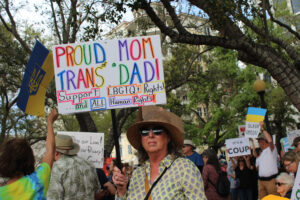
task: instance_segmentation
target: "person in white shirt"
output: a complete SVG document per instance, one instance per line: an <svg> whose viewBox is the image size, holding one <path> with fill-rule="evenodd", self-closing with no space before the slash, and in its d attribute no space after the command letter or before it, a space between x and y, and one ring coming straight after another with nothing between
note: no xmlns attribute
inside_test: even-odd
<svg viewBox="0 0 300 200"><path fill-rule="evenodd" d="M270 194L278 195L275 184L276 180L276 176L278 175L277 160L277 155L278 155L276 147L273 142L271 135L264 129L264 122L260 122L260 126L262 133L260 134L259 135L257 139L260 147L262 151L258 158L256 160L256 166L258 169L258 193L259 199L261 199L266 196Z"/></svg>

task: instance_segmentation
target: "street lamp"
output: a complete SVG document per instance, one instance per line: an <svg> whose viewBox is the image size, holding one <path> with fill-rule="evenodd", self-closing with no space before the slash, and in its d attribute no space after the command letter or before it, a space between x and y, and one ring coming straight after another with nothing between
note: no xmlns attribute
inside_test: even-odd
<svg viewBox="0 0 300 200"><path fill-rule="evenodd" d="M259 79L254 82L254 89L258 94L260 96L261 102L261 107L263 108L267 108L266 105L264 98L265 91L266 87L266 85L265 81L261 80L260 81ZM269 121L268 116L267 112L265 117L266 127L269 134L271 134L270 129Z"/></svg>

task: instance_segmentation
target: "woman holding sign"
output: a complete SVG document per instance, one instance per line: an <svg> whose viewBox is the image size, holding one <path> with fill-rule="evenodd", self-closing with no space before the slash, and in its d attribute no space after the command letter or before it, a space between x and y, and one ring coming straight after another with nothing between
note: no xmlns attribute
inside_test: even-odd
<svg viewBox="0 0 300 200"><path fill-rule="evenodd" d="M182 120L178 116L159 107L153 106L140 107L137 117L136 123L129 127L127 133L127 137L131 145L138 150L140 161L142 165L133 171L129 186L127 191L127 186L128 180L124 170L123 174L117 167L114 168L113 181L117 187L117 199L140 200L152 199L155 200L165 199L172 200L206 200L203 184L200 172L194 164L189 160L184 158L180 152L183 145L184 132Z"/></svg>

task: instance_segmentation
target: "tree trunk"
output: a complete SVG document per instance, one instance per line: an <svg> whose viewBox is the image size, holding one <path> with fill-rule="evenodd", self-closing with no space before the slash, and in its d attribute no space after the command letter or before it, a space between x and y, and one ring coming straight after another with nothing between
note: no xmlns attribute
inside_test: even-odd
<svg viewBox="0 0 300 200"><path fill-rule="evenodd" d="M75 114L76 116L76 118L80 126L80 131L83 132L97 132L97 128L94 122L94 121L91 116L90 113L79 113Z"/></svg>

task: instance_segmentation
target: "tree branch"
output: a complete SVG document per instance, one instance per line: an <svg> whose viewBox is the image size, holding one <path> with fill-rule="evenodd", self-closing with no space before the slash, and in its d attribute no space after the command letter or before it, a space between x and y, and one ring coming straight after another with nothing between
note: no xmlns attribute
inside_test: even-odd
<svg viewBox="0 0 300 200"><path fill-rule="evenodd" d="M175 12L174 8L170 5L170 1L168 0L162 0L164 6L168 12L171 17L174 24L176 28L179 32L181 34L188 34L186 35L190 34L190 33L186 31L186 30L182 25L180 21Z"/></svg>
<svg viewBox="0 0 300 200"><path fill-rule="evenodd" d="M291 33L299 40L300 40L300 34L295 31L289 26L288 25L283 23L278 20L275 19L271 11L270 12L270 8L268 8L267 11L270 17L271 21L275 22L276 23L282 27L286 29Z"/></svg>
<svg viewBox="0 0 300 200"><path fill-rule="evenodd" d="M50 0L52 13L54 22L55 30L58 38L59 40L60 45L62 42L62 41L58 27L56 16L55 10L54 9L53 2L54 1Z"/></svg>

